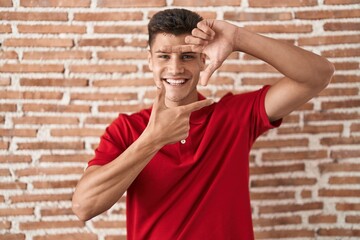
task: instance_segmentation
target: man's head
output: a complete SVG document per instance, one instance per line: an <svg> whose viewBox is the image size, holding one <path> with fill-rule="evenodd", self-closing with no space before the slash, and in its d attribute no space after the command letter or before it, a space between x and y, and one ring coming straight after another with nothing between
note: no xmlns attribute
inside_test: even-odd
<svg viewBox="0 0 360 240"><path fill-rule="evenodd" d="M198 100L197 89L197 84L199 80L200 71L204 70L205 62L205 55L201 53L191 52L176 52L165 50L164 46L173 46L186 45L185 38L190 35L192 31L202 19L198 14L184 9L172 9L162 11L154 15L150 21L148 26L149 32L149 44L150 48L148 56L149 64L150 69L153 73L156 86L160 88L164 86L166 91L165 100L166 104L170 107L188 104Z"/></svg>
<svg viewBox="0 0 360 240"><path fill-rule="evenodd" d="M148 25L149 43L150 49L156 34L161 33L165 33L175 35L175 36L185 34L191 34L191 32L203 18L196 13L185 9L170 9L161 11L155 14L151 19Z"/></svg>

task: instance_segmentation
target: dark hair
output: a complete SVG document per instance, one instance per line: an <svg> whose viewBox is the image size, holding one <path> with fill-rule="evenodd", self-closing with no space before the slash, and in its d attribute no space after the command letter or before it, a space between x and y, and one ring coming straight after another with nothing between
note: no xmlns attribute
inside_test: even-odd
<svg viewBox="0 0 360 240"><path fill-rule="evenodd" d="M193 29L196 28L198 22L204 19L198 14L194 12L190 11L186 9L168 9L159 12L154 15L151 19L148 24L148 30L149 38L148 43L150 47L157 33L167 33L177 35L188 33L190 34Z"/></svg>

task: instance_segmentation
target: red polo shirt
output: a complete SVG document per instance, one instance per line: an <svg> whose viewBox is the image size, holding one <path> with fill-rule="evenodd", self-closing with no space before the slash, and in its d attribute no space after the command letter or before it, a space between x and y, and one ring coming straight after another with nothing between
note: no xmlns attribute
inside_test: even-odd
<svg viewBox="0 0 360 240"><path fill-rule="evenodd" d="M265 112L264 101L269 85L260 90L238 95L227 94L219 102L192 113L190 120L190 129L189 136L186 141L164 146L147 165L132 184L127 192L127 234L129 240L152 239L160 240L191 239L223 240L228 239L254 239L253 232L249 191L249 154L252 144L259 135L269 129L280 125L280 120L271 125ZM134 141L138 138L147 125L152 109L147 109L131 115L121 114L106 130L96 151L95 157L90 161L89 165L103 165L113 160L119 155Z"/></svg>

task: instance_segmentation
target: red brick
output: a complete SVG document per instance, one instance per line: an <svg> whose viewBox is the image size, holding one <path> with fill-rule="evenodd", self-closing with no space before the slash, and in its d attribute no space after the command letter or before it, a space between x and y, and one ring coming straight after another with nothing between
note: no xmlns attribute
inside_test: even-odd
<svg viewBox="0 0 360 240"><path fill-rule="evenodd" d="M77 21L131 21L142 20L143 16L142 12L137 11L135 12L107 12L99 13L101 12L81 13L74 13L74 20Z"/></svg>
<svg viewBox="0 0 360 240"><path fill-rule="evenodd" d="M360 82L360 76L352 75L334 75L333 80L332 78L332 83L355 83Z"/></svg>
<svg viewBox="0 0 360 240"><path fill-rule="evenodd" d="M92 124L90 125L99 124L107 125L109 124L114 120L113 118L105 117L89 117L85 119L85 124Z"/></svg>
<svg viewBox="0 0 360 240"><path fill-rule="evenodd" d="M136 65L132 65L108 64L89 64L85 65L71 65L70 68L70 72L75 73L130 73L135 72L137 71L137 67Z"/></svg>
<svg viewBox="0 0 360 240"><path fill-rule="evenodd" d="M61 99L63 95L62 93L52 92L39 92L41 91L36 92L32 92L28 91L24 92L12 91L0 91L1 98L4 99L55 99L59 100Z"/></svg>
<svg viewBox="0 0 360 240"><path fill-rule="evenodd" d="M11 82L10 78L0 78L0 86L8 86L12 83Z"/></svg>
<svg viewBox="0 0 360 240"><path fill-rule="evenodd" d="M22 230L30 230L45 229L68 228L83 227L84 225L85 224L79 221L72 221L68 220L66 221L50 221L30 222L23 222L19 224L19 228Z"/></svg>
<svg viewBox="0 0 360 240"><path fill-rule="evenodd" d="M283 147L298 146L308 146L309 141L307 141L309 140L305 138L303 139L293 139L275 140L257 140L254 144L252 148L254 149L273 148Z"/></svg>
<svg viewBox="0 0 360 240"><path fill-rule="evenodd" d="M343 149L341 150L332 150L330 154L330 157L334 159L338 159L355 158L359 158L360 156L360 150L351 150Z"/></svg>
<svg viewBox="0 0 360 240"><path fill-rule="evenodd" d="M359 89L357 88L352 88L348 87L350 88L327 88L322 91L319 95L320 96L357 96L359 93Z"/></svg>
<svg viewBox="0 0 360 240"><path fill-rule="evenodd" d="M249 6L252 7L267 7L271 8L276 7L295 7L312 6L316 6L317 4L317 0L307 0L299 1L279 0L249 0Z"/></svg>
<svg viewBox="0 0 360 240"><path fill-rule="evenodd" d="M72 93L71 95L71 99L72 101L77 100L85 100L90 101L88 100L94 101L98 100L99 101L120 101L135 100L139 97L137 97L137 93L123 92L125 93L102 93L104 94L98 93Z"/></svg>
<svg viewBox="0 0 360 240"><path fill-rule="evenodd" d="M303 237L314 238L315 236L315 232L311 230L303 230L292 229L288 230L283 230L255 231L255 238L258 239L270 239L289 238L296 238Z"/></svg>
<svg viewBox="0 0 360 240"><path fill-rule="evenodd" d="M98 2L97 6L100 7L111 7L109 8L116 7L160 7L165 7L166 5L166 1L164 0L150 0L146 1L140 0L127 1L123 1L103 0L98 0Z"/></svg>
<svg viewBox="0 0 360 240"><path fill-rule="evenodd" d="M325 31L359 31L360 29L360 24L359 24L356 22L329 22L325 23L323 28L324 28Z"/></svg>
<svg viewBox="0 0 360 240"><path fill-rule="evenodd" d="M11 223L10 221L6 221L4 220L0 222L0 229L2 230L6 229L4 230L9 230L11 227ZM3 234L5 235L0 236L0 240L3 239L5 239L7 234ZM11 238L6 238L9 239Z"/></svg>
<svg viewBox="0 0 360 240"><path fill-rule="evenodd" d="M146 48L148 45L148 41L144 39L142 39L132 38L128 43L127 41L125 45L131 47L137 47ZM144 49L141 51L145 51L147 49Z"/></svg>
<svg viewBox="0 0 360 240"><path fill-rule="evenodd" d="M266 21L287 20L291 20L292 18L292 13L290 12L279 12L275 13L263 12L247 12L241 11L239 12L225 12L224 15L224 20L241 21Z"/></svg>
<svg viewBox="0 0 360 240"><path fill-rule="evenodd" d="M12 32L11 25L5 24L0 24L0 33L10 33Z"/></svg>
<svg viewBox="0 0 360 240"><path fill-rule="evenodd" d="M360 224L360 216L346 216L345 218L345 222L348 223L356 224Z"/></svg>
<svg viewBox="0 0 360 240"><path fill-rule="evenodd" d="M282 127L277 130L278 134L317 134L330 133L334 132L341 133L343 130L343 125L326 125L322 126L310 125L306 125L303 127Z"/></svg>
<svg viewBox="0 0 360 240"><path fill-rule="evenodd" d="M127 112L127 113L140 111L142 109L150 107L149 105L140 105L136 104L136 105L100 105L98 108L99 112L119 112L117 113L125 112L123 113Z"/></svg>
<svg viewBox="0 0 360 240"><path fill-rule="evenodd" d="M328 184L334 184L334 185L338 184L342 185L340 184L359 184L360 182L360 177L330 177L328 182L330 183Z"/></svg>
<svg viewBox="0 0 360 240"><path fill-rule="evenodd" d="M312 31L312 25L302 25L289 24L285 25L247 25L243 27L246 29L254 32L261 33L311 33Z"/></svg>
<svg viewBox="0 0 360 240"><path fill-rule="evenodd" d="M70 33L81 34L86 33L86 26L72 25L27 25L19 24L17 27L19 33L36 33L53 34Z"/></svg>
<svg viewBox="0 0 360 240"><path fill-rule="evenodd" d="M321 105L321 109L324 110L337 109L352 108L356 108L360 107L360 100L344 100L340 101L322 102Z"/></svg>
<svg viewBox="0 0 360 240"><path fill-rule="evenodd" d="M298 186L315 185L317 182L318 181L314 178L276 178L274 179L254 180L251 181L251 187L257 187L282 186Z"/></svg>
<svg viewBox="0 0 360 240"><path fill-rule="evenodd" d="M13 6L12 1L13 0L0 0L0 7L12 7Z"/></svg>
<svg viewBox="0 0 360 240"><path fill-rule="evenodd" d="M319 45L341 44L348 43L356 43L360 42L360 36L358 35L341 35L339 36L329 36L313 37L299 38L298 42L299 46Z"/></svg>
<svg viewBox="0 0 360 240"><path fill-rule="evenodd" d="M356 189L321 189L318 191L318 195L321 197L351 197L355 198L356 197L360 197L360 190Z"/></svg>
<svg viewBox="0 0 360 240"><path fill-rule="evenodd" d="M97 52L97 55L99 59L113 60L118 59L137 59L146 60L147 58L147 52L131 51L104 51L102 52Z"/></svg>
<svg viewBox="0 0 360 240"><path fill-rule="evenodd" d="M52 129L50 133L52 135L50 136L59 137L67 136L82 137L100 137L104 132L104 130L102 129L88 128L74 128L76 129L70 128L72 129Z"/></svg>
<svg viewBox="0 0 360 240"><path fill-rule="evenodd" d="M350 127L351 132L359 132L360 130L360 124L352 123Z"/></svg>
<svg viewBox="0 0 360 240"><path fill-rule="evenodd" d="M337 216L335 215L311 215L313 216L309 216L309 223L313 224L326 223L336 223L337 221Z"/></svg>
<svg viewBox="0 0 360 240"><path fill-rule="evenodd" d="M72 154L60 155L53 154L49 155L42 155L40 158L39 162L43 163L44 162L49 163L68 162L88 162L93 156L94 155L78 154Z"/></svg>
<svg viewBox="0 0 360 240"><path fill-rule="evenodd" d="M358 70L359 67L357 62L349 61L345 62L335 62L333 63L336 70ZM332 83L337 83L334 81L332 81Z"/></svg>
<svg viewBox="0 0 360 240"><path fill-rule="evenodd" d="M96 234L90 233L71 233L71 238L69 238L69 234L48 234L40 236L35 236L34 235L33 240L54 240L52 239L61 240L98 240L98 238ZM126 240L125 238L124 240Z"/></svg>
<svg viewBox="0 0 360 240"><path fill-rule="evenodd" d="M64 66L60 64L3 64L0 68L0 72L20 73L45 73L52 72L63 73L64 71Z"/></svg>
<svg viewBox="0 0 360 240"><path fill-rule="evenodd" d="M324 51L321 52L321 55L325 57L341 58L344 57L353 57L360 56L360 48L347 48L345 49L336 49Z"/></svg>
<svg viewBox="0 0 360 240"><path fill-rule="evenodd" d="M4 137L36 137L37 135L37 130L33 129L17 129L11 128L13 129L0 129L0 135Z"/></svg>
<svg viewBox="0 0 360 240"><path fill-rule="evenodd" d="M26 238L25 234L20 234L22 233L16 234L5 233L4 235L0 235L0 240L25 240L25 236Z"/></svg>
<svg viewBox="0 0 360 240"><path fill-rule="evenodd" d="M23 86L32 86L53 87L85 87L89 85L89 81L86 79L75 78L73 79L53 78L42 78L38 79L26 78L21 78L20 81L20 85Z"/></svg>
<svg viewBox="0 0 360 240"><path fill-rule="evenodd" d="M68 19L68 13L64 12L58 13L60 12L26 12L16 11L14 12L0 12L0 19L5 20L9 20L9 21L13 20L24 21L67 21Z"/></svg>
<svg viewBox="0 0 360 240"><path fill-rule="evenodd" d="M324 4L329 5L338 5L353 4L357 4L360 2L357 0L324 0Z"/></svg>
<svg viewBox="0 0 360 240"><path fill-rule="evenodd" d="M58 168L54 167L54 168L49 167L47 168L29 168L18 170L15 171L16 175L17 176L21 177L26 176L34 176L41 175L45 176L52 175L59 175L78 174L82 174L84 170L83 168L75 167L64 167Z"/></svg>
<svg viewBox="0 0 360 240"><path fill-rule="evenodd" d="M84 143L82 142L70 142L66 141L68 142L35 142L21 143L17 143L18 147L18 150L41 150L39 149L46 150L50 150L59 149L66 150L64 149L71 150L80 150L84 149Z"/></svg>
<svg viewBox="0 0 360 240"><path fill-rule="evenodd" d="M17 110L17 105L15 104L0 104L0 112L16 112Z"/></svg>
<svg viewBox="0 0 360 240"><path fill-rule="evenodd" d="M105 240L126 240L127 238L126 236L122 235L110 235L108 236L107 237L106 235Z"/></svg>
<svg viewBox="0 0 360 240"><path fill-rule="evenodd" d="M91 59L91 52L81 51L39 51L35 52L24 52L23 57L23 59L28 59L43 60L62 59L66 60L71 59Z"/></svg>
<svg viewBox="0 0 360 240"><path fill-rule="evenodd" d="M27 155L0 155L0 163L30 163L32 161L31 156Z"/></svg>
<svg viewBox="0 0 360 240"><path fill-rule="evenodd" d="M60 125L58 124L67 125L78 125L79 121L79 119L75 117L41 117L33 116L35 117L28 116L30 117L15 117L14 116L13 121L15 125L22 124L42 125L47 124L53 124Z"/></svg>
<svg viewBox="0 0 360 240"><path fill-rule="evenodd" d="M324 121L331 120L329 121L341 120L341 121L345 120L349 120L360 119L360 114L358 113L329 113L323 112L321 113L315 113L305 114L304 120L307 122L310 121Z"/></svg>
<svg viewBox="0 0 360 240"><path fill-rule="evenodd" d="M91 107L86 105L72 105L66 104L68 105L42 104L24 104L23 107L23 111L26 112L58 112L56 113L70 112L81 113L79 112L86 113L90 113L91 111Z"/></svg>
<svg viewBox="0 0 360 240"><path fill-rule="evenodd" d="M294 199L295 197L295 192L293 191L285 191L283 190L279 192L270 191L272 192L252 192L250 193L250 197L252 201L261 200L275 200L290 199Z"/></svg>
<svg viewBox="0 0 360 240"><path fill-rule="evenodd" d="M76 1L68 0L25 0L20 0L20 6L25 7L67 7L65 8L72 7L90 7L91 1L92 0L78 0Z"/></svg>
<svg viewBox="0 0 360 240"><path fill-rule="evenodd" d="M5 39L3 43L3 46L8 47L73 47L74 43L72 39L52 38L43 38L39 39L33 38L13 38L9 39Z"/></svg>
<svg viewBox="0 0 360 240"><path fill-rule="evenodd" d="M294 213L292 212L307 211L322 210L324 205L323 202L309 202L311 203L297 204L288 204L278 205L260 206L259 209L259 213L261 214L278 213L287 212Z"/></svg>
<svg viewBox="0 0 360 240"><path fill-rule="evenodd" d="M328 19L347 18L358 18L360 15L360 11L356 10L323 10L317 11L311 10L295 12L295 18L298 19L306 19L310 20L323 19Z"/></svg>
<svg viewBox="0 0 360 240"><path fill-rule="evenodd" d="M349 237L360 236L360 229L350 229L336 228L326 229L322 228L318 230L317 233L318 236L339 236L343 237L347 236Z"/></svg>
<svg viewBox="0 0 360 240"><path fill-rule="evenodd" d="M74 189L76 186L78 181L76 180L64 180L60 181L34 181L33 184L34 188L37 189L49 189L66 188L70 188Z"/></svg>
<svg viewBox="0 0 360 240"><path fill-rule="evenodd" d="M130 25L126 25L128 26L95 26L94 28L94 32L97 33L108 33L127 34L146 34L147 32L147 26L140 26L136 25L134 26Z"/></svg>
<svg viewBox="0 0 360 240"><path fill-rule="evenodd" d="M10 190L8 189L24 190L27 188L27 184L22 182L11 182L9 183L4 182L0 183L0 189L6 189Z"/></svg>
<svg viewBox="0 0 360 240"><path fill-rule="evenodd" d="M264 161L268 161L291 160L305 160L318 159L327 158L327 151L325 150L311 151L307 150L309 151L284 152L286 151L276 152L264 152L262 156L262 160Z"/></svg>
<svg viewBox="0 0 360 240"><path fill-rule="evenodd" d="M301 193L301 198L306 199L312 198L312 192L309 190L302 190Z"/></svg>
<svg viewBox="0 0 360 240"><path fill-rule="evenodd" d="M3 150L8 150L9 146L9 142L5 141L0 141L0 149Z"/></svg>
<svg viewBox="0 0 360 240"><path fill-rule="evenodd" d="M50 208L48 209L41 209L40 211L40 215L43 216L62 216L66 215L67 216L72 215L74 214L71 208Z"/></svg>
<svg viewBox="0 0 360 240"><path fill-rule="evenodd" d="M23 194L14 196L10 196L10 200L12 204L16 203L35 202L35 203L42 202L50 202L67 201L71 201L72 197L72 196L71 192L70 194Z"/></svg>
<svg viewBox="0 0 360 240"><path fill-rule="evenodd" d="M326 163L328 164L323 164L319 165L319 168L321 173L332 172L345 172L360 171L360 164L341 163Z"/></svg>
<svg viewBox="0 0 360 240"><path fill-rule="evenodd" d="M189 7L191 6L195 6L199 7L200 6L204 7L211 6L240 6L241 4L241 0L224 0L220 1L212 0L194 1L190 0L174 0L172 5L175 6L185 6Z"/></svg>
<svg viewBox="0 0 360 240"><path fill-rule="evenodd" d="M7 169L0 169L0 176L4 176L9 177L11 176L11 172ZM1 195L0 198L1 200Z"/></svg>
<svg viewBox="0 0 360 240"><path fill-rule="evenodd" d="M337 203L336 206L336 210L339 211L360 211L360 203Z"/></svg>
<svg viewBox="0 0 360 240"><path fill-rule="evenodd" d="M274 174L278 173L289 172L303 171L305 170L305 166L302 162L301 164L283 165L275 166L257 167L251 167L250 170L251 175L266 174Z"/></svg>
<svg viewBox="0 0 360 240"><path fill-rule="evenodd" d="M29 215L33 215L34 213L34 208L1 208L0 211L0 216L4 217L9 216L18 216Z"/></svg>
<svg viewBox="0 0 360 240"><path fill-rule="evenodd" d="M18 56L16 52L14 51L0 51L0 59L18 59Z"/></svg>
<svg viewBox="0 0 360 240"><path fill-rule="evenodd" d="M327 146L340 145L342 145L347 144L345 145L352 144L359 144L360 142L360 137L324 137L326 138L322 138L320 141L321 144Z"/></svg>
<svg viewBox="0 0 360 240"><path fill-rule="evenodd" d="M258 219L253 219L253 224L255 227L259 226L260 227L273 226L277 226L290 225L297 224L295 225L301 224L301 217L299 216L292 216L288 217L280 217L268 218L262 217Z"/></svg>
<svg viewBox="0 0 360 240"><path fill-rule="evenodd" d="M116 228L114 229L125 228L126 226L126 222L124 221L111 221L100 220L96 221L93 221L93 226L96 228L100 228L104 229L109 228Z"/></svg>

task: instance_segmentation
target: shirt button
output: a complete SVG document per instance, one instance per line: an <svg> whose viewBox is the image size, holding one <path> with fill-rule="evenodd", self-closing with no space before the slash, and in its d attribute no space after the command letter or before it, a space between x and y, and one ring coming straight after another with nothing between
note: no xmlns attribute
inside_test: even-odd
<svg viewBox="0 0 360 240"><path fill-rule="evenodd" d="M179 141L181 142L181 144L185 144L186 142L185 138L184 140Z"/></svg>

